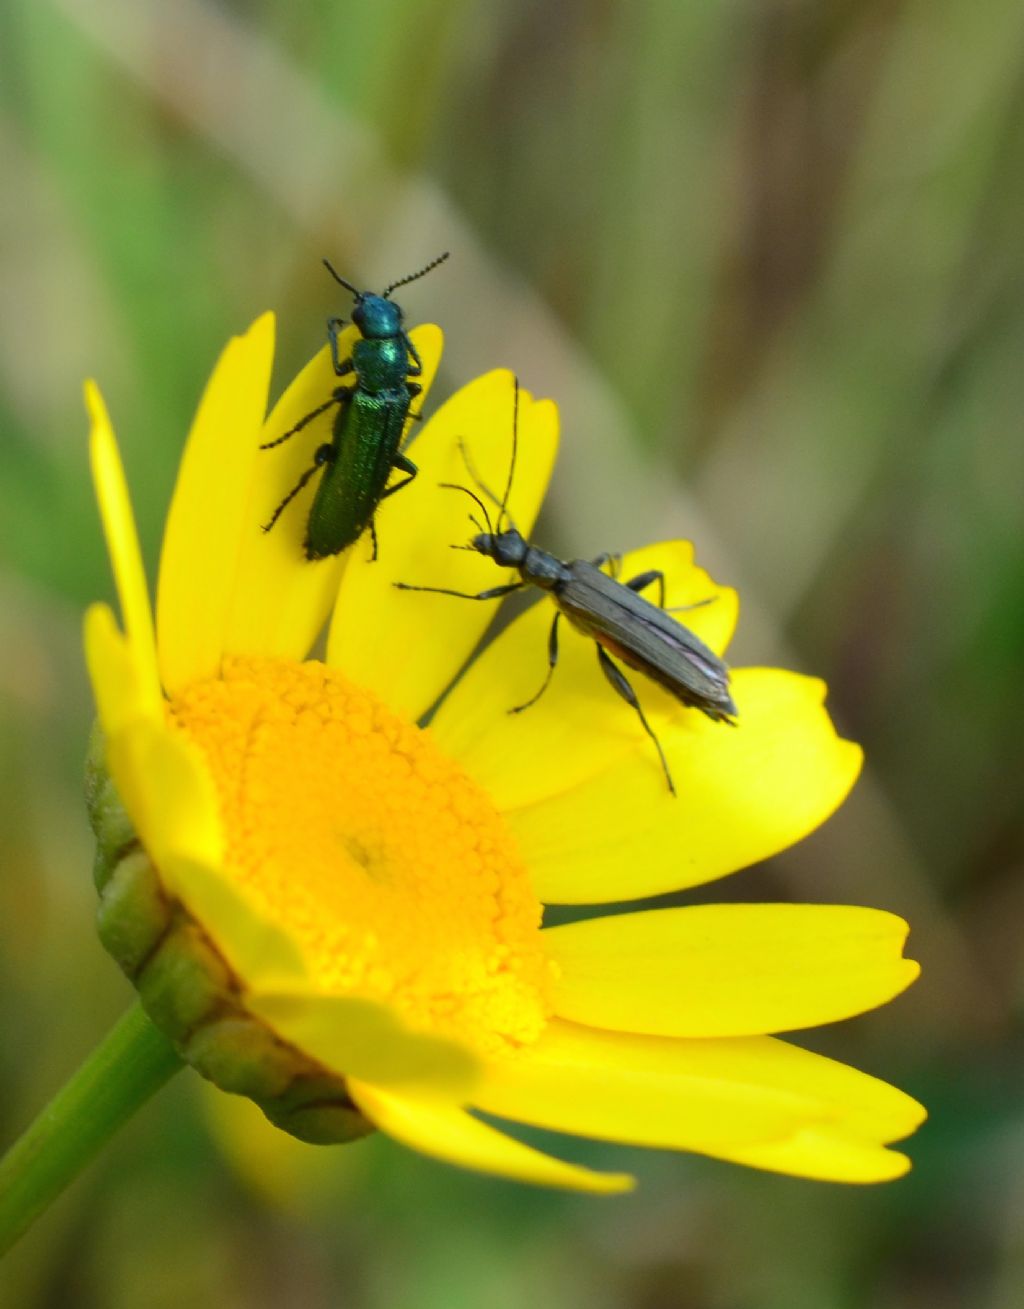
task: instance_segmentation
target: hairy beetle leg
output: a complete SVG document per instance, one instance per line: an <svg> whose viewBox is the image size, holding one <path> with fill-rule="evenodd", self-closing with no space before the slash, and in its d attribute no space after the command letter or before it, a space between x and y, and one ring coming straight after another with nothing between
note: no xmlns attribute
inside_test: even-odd
<svg viewBox="0 0 1024 1309"><path fill-rule="evenodd" d="M313 465L305 471L293 489L288 493L275 510L270 520L261 529L266 533L272 529L287 506L302 490L319 469L333 460L334 450L331 444L324 444L319 447L316 452Z"/></svg>
<svg viewBox="0 0 1024 1309"><path fill-rule="evenodd" d="M517 714L532 706L539 700L550 684L558 658L558 625L561 615L561 611L556 611L548 636L548 670L540 689L527 701L508 710L509 714Z"/></svg>
<svg viewBox="0 0 1024 1309"><path fill-rule="evenodd" d="M597 650L599 663L607 679L616 692L635 710L645 731L655 745L668 786L673 798L677 794L663 749L657 736L649 724L633 688L623 673L615 664L601 646L597 644Z"/></svg>
<svg viewBox="0 0 1024 1309"><path fill-rule="evenodd" d="M656 581L659 585L659 607L665 609L666 589L664 573L660 570L654 569L643 573L625 582L627 588L638 594Z"/></svg>
<svg viewBox="0 0 1024 1309"><path fill-rule="evenodd" d="M516 591L523 589L524 584L520 582L499 586L477 593L466 593L450 589L416 585L399 582L393 582L394 587L403 590L434 593L472 600L487 600L504 597Z"/></svg>
<svg viewBox="0 0 1024 1309"><path fill-rule="evenodd" d="M343 403L351 397L354 388L348 387L339 387L334 390L330 399L317 407L281 436L270 442L260 445L259 450L269 450L283 443L304 429L308 424L334 406Z"/></svg>
<svg viewBox="0 0 1024 1309"><path fill-rule="evenodd" d="M406 479L386 489L381 496L381 500L385 499L407 486L415 479L419 470L417 466L402 453L397 453L392 461L392 467L407 474Z"/></svg>

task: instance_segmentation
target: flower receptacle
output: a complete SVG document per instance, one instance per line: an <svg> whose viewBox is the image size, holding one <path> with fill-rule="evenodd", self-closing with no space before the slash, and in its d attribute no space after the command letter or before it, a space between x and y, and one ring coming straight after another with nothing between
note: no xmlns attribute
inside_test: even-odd
<svg viewBox="0 0 1024 1309"><path fill-rule="evenodd" d="M148 1017L173 1043L183 1059L221 1090L250 1097L276 1126L303 1141L324 1144L344 1143L375 1130L349 1098L344 1079L334 1075L284 1041L245 1008L243 987L212 940L168 889L133 828L105 766L103 734L97 726L92 735L86 769L86 794L90 819L96 838L95 881L99 892L98 929L101 942L136 988Z"/></svg>

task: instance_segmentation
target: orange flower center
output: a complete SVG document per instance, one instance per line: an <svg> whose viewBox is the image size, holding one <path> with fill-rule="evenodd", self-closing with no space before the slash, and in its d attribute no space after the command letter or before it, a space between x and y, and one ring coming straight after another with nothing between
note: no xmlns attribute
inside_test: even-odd
<svg viewBox="0 0 1024 1309"><path fill-rule="evenodd" d="M399 719L371 693L318 662L297 663L268 657L226 660L221 678L193 684L173 699L171 715L204 754L218 793L227 846L226 865L302 949L312 985L322 993L355 995L389 1003L411 1023L462 1039L485 1054L501 1052L537 1039L548 1017L551 969L540 944L541 909L513 840L487 795L438 749L430 733Z"/></svg>

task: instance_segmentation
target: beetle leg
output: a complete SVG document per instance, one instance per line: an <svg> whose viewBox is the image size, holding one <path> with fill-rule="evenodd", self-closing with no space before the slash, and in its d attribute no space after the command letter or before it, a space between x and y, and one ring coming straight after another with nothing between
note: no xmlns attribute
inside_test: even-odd
<svg viewBox="0 0 1024 1309"><path fill-rule="evenodd" d="M406 384L410 397L410 402L423 393L423 387L413 381ZM406 415L407 421L423 421L422 413L410 411Z"/></svg>
<svg viewBox="0 0 1024 1309"><path fill-rule="evenodd" d="M659 585L659 607L665 608L666 590L664 573L660 570L649 570L625 582L626 587L634 592L639 593L654 582L657 581Z"/></svg>
<svg viewBox="0 0 1024 1309"><path fill-rule="evenodd" d="M651 570L624 583L628 588L638 593L644 589L653 581L657 580L660 585L659 607L670 613L684 612L705 606L714 602L717 597L712 596L689 604L666 608L665 603L666 595L664 573L660 570Z"/></svg>
<svg viewBox="0 0 1024 1309"><path fill-rule="evenodd" d="M264 533L270 532L286 507L301 491L318 470L325 464L331 462L334 454L333 447L328 443L318 448L315 456L313 465L305 471L293 489L288 493L275 510L271 518L262 528Z"/></svg>
<svg viewBox="0 0 1024 1309"><path fill-rule="evenodd" d="M714 602L717 597L712 596L689 604L666 608L665 602L666 596L666 587L664 575L661 570L651 570L626 582L626 586L635 592L639 593L654 581L658 580L660 589L659 606L669 613L684 612L705 606Z"/></svg>
<svg viewBox="0 0 1024 1309"><path fill-rule="evenodd" d="M409 474L405 479L386 489L381 497L381 501L411 483L419 472L418 467L402 453L397 453L392 461L392 466L400 471Z"/></svg>
<svg viewBox="0 0 1024 1309"><path fill-rule="evenodd" d="M351 356L343 361L339 359L338 348L338 329L345 325L345 320L336 317L328 320L327 327L327 332L331 350L332 361L335 373L339 376L345 376L351 374L354 370Z"/></svg>
<svg viewBox="0 0 1024 1309"><path fill-rule="evenodd" d="M394 587L404 590L435 593L473 600L487 600L506 596L524 588L524 582L518 582L495 587L476 594L441 588L425 586L418 586L401 582L393 582Z"/></svg>
<svg viewBox="0 0 1024 1309"><path fill-rule="evenodd" d="M548 669L542 685L535 695L525 702L508 710L509 714L517 714L536 703L549 685L558 659L558 625L561 613L557 609L550 629L548 640Z"/></svg>
<svg viewBox="0 0 1024 1309"><path fill-rule="evenodd" d="M403 331L402 338L406 346L408 354L414 362L407 370L407 376L417 377L423 374L422 362L414 344L408 334Z"/></svg>
<svg viewBox="0 0 1024 1309"><path fill-rule="evenodd" d="M606 564L609 565L608 573L613 579L617 579L621 564L621 554L614 552L602 552L590 561L594 567L603 569Z"/></svg>
<svg viewBox="0 0 1024 1309"><path fill-rule="evenodd" d="M372 545L372 552L370 561L375 562L378 557L378 539L375 524L375 522L372 518L369 525L369 530L371 535Z"/></svg>
<svg viewBox="0 0 1024 1309"><path fill-rule="evenodd" d="M599 663L607 679L615 690L636 712L646 732L655 745L671 794L675 796L676 792L665 755L658 738L649 724L634 690L620 669L616 666L602 646L598 643L597 648Z"/></svg>
<svg viewBox="0 0 1024 1309"><path fill-rule="evenodd" d="M334 390L330 399L309 413L298 423L281 436L270 442L260 445L261 450L271 449L283 443L302 430L311 422L336 404L344 403L353 393L354 388L348 387L339 387Z"/></svg>

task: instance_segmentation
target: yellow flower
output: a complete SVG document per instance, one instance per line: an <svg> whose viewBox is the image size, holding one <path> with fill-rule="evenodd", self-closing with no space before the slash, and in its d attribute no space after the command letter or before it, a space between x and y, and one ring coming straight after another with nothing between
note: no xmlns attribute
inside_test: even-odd
<svg viewBox="0 0 1024 1309"><path fill-rule="evenodd" d="M333 383L326 349L308 365L264 421L273 351L273 318L266 314L227 347L205 391L184 456L160 557L155 633L128 495L109 418L95 386L87 389L94 474L125 627L101 604L88 611L85 642L110 776L132 826L110 824L102 770L93 778L111 947L139 985L144 1003L194 1064L228 1090L259 1084L274 1120L288 1123L297 1085L335 1088L305 1095L298 1135L334 1140L372 1125L411 1147L456 1164L543 1184L616 1192L632 1182L555 1160L478 1118L474 1110L529 1125L629 1144L687 1150L806 1177L869 1183L901 1175L908 1161L885 1146L916 1128L924 1111L894 1087L772 1036L843 1018L881 1004L914 980L918 966L900 957L907 925L881 910L836 906L731 904L621 912L545 929L543 904L605 905L702 884L777 852L809 833L840 804L859 772L860 750L833 732L820 682L771 668L734 671L739 726L725 729L641 682L642 697L672 765L676 800L634 715L606 686L590 642L569 632L550 690L527 714L508 715L540 685L550 605L539 602L505 629L456 681L491 620L496 606L396 590L394 580L476 592L503 580L491 559L449 548L468 528L458 499L438 484L466 479L460 437L485 484L503 486L510 453L513 377L501 370L475 380L443 405L414 441L420 477L379 511L380 560L362 542L344 556L311 563L302 556L303 500L293 503L270 534L259 529L311 459L329 415L274 451L258 450L315 406ZM673 541L626 556L625 573L664 568L670 607L713 598L686 621L711 648L723 652L736 622L737 598L693 564L691 546ZM528 534L554 463L557 410L520 392L519 462L509 508ZM217 1033L245 1030L247 1072L215 1052ZM440 332L427 326L413 334L430 380L440 357ZM317 1126L318 1105L347 1111L346 1127ZM187 949L168 952L169 923ZM322 658L308 657L326 623Z"/></svg>

